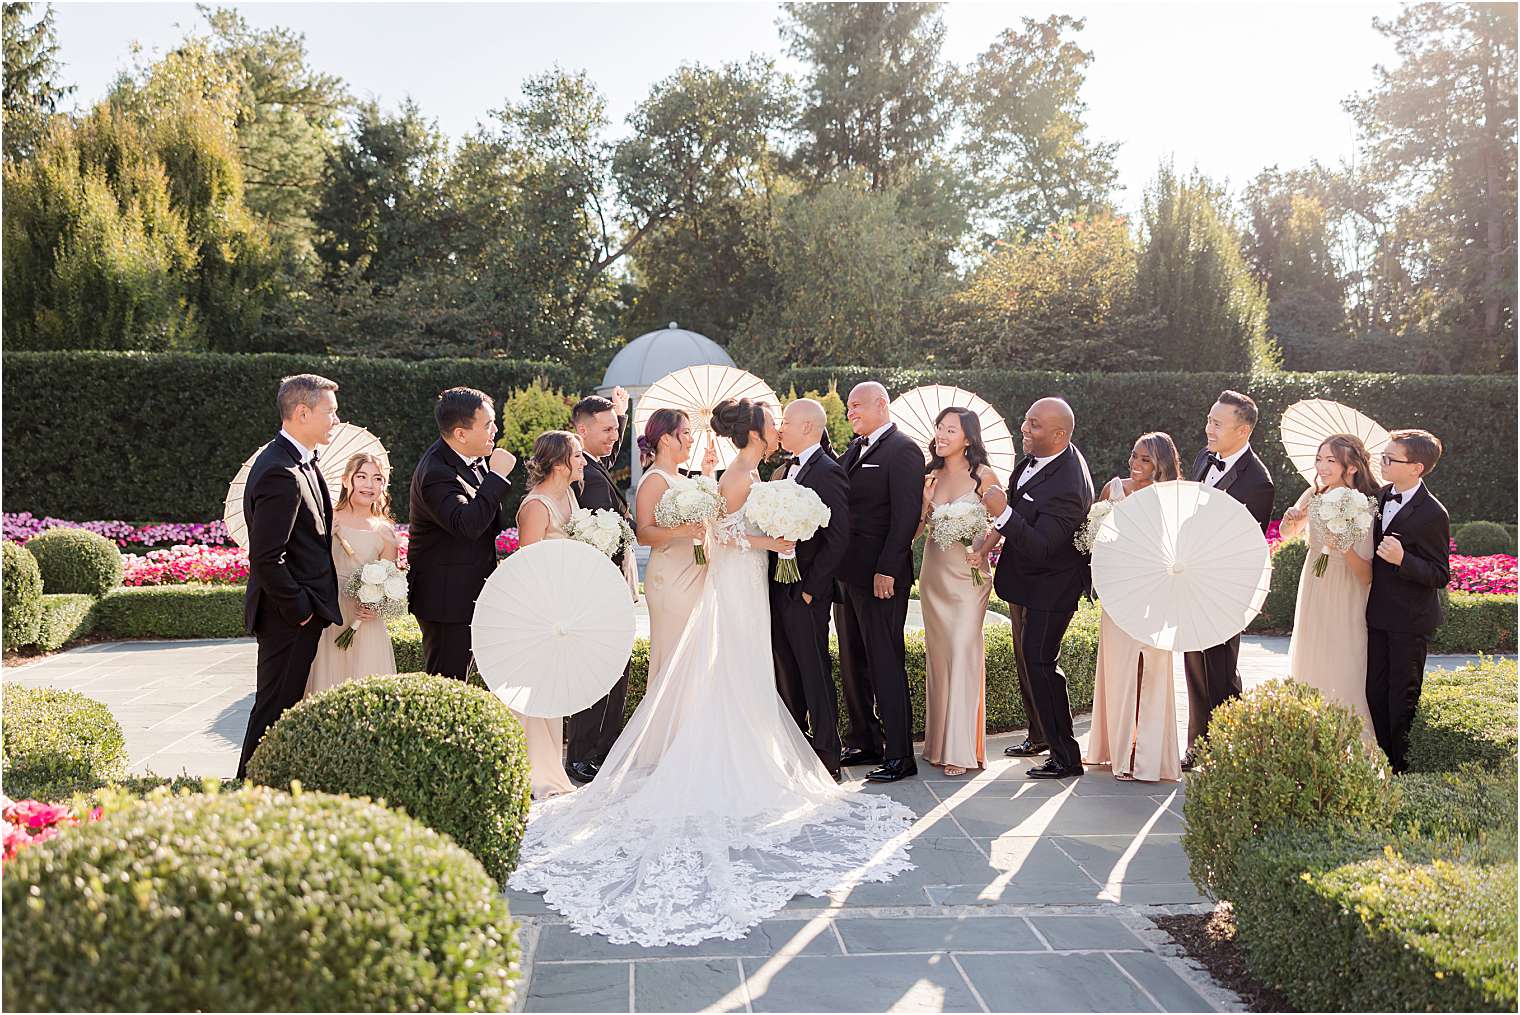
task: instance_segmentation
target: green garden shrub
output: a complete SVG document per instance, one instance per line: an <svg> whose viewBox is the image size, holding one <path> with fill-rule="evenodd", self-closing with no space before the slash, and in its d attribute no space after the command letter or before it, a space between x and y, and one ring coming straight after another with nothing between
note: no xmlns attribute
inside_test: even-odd
<svg viewBox="0 0 1520 1015"><path fill-rule="evenodd" d="M1455 771L1407 772L1398 778L1401 800L1395 824L1410 833L1445 841L1462 840L1491 846L1511 858L1515 855L1517 824L1517 772L1514 764L1494 764L1467 763Z"/></svg>
<svg viewBox="0 0 1520 1015"><path fill-rule="evenodd" d="M1283 633L1291 631L1294 623L1298 590L1303 566L1308 552L1305 540L1300 536L1277 544L1272 556L1272 571L1268 594L1261 611L1248 627L1247 631Z"/></svg>
<svg viewBox="0 0 1520 1015"><path fill-rule="evenodd" d="M1432 840L1392 840L1363 830L1345 831L1334 826L1280 831L1241 845L1233 911L1252 973L1259 980L1277 986L1301 1011L1514 1011L1516 1006L1516 868L1513 857L1493 865L1463 857L1447 858Z"/></svg>
<svg viewBox="0 0 1520 1015"><path fill-rule="evenodd" d="M1484 521L1472 521L1455 527L1451 535L1456 544L1457 553L1474 556L1488 556L1498 554L1515 555L1517 551L1516 538L1506 527L1496 522Z"/></svg>
<svg viewBox="0 0 1520 1015"><path fill-rule="evenodd" d="M57 651L70 643L91 633L95 623L96 598L86 594L47 594L42 597L43 612L36 645L41 651L50 652Z"/></svg>
<svg viewBox="0 0 1520 1015"><path fill-rule="evenodd" d="M68 528L54 528L32 537L26 544L26 548L36 558L42 575L44 592L50 594L84 594L98 597L103 596L120 585L124 571L123 555L114 543L99 534L82 529Z"/></svg>
<svg viewBox="0 0 1520 1015"><path fill-rule="evenodd" d="M1496 767L1514 767L1517 749L1517 669L1515 660L1488 659L1456 670L1427 673L1410 733L1409 762L1411 771L1436 771L1453 769L1470 762Z"/></svg>
<svg viewBox="0 0 1520 1015"><path fill-rule="evenodd" d="M368 801L304 792L292 795L260 788L231 793L166 795L131 805L20 851L0 880L5 908L3 971L7 1008L30 1011L511 1011L520 961L514 928L498 886L465 850L411 818Z"/></svg>
<svg viewBox="0 0 1520 1015"><path fill-rule="evenodd" d="M89 788L124 774L127 758L123 731L106 706L76 691L53 688L31 688L8 682L3 689L3 704L0 708L0 743L3 747L5 793L13 798L59 799L79 788Z"/></svg>
<svg viewBox="0 0 1520 1015"><path fill-rule="evenodd" d="M411 673L354 680L300 702L273 725L250 759L248 774L252 782L286 789L296 780L308 789L384 799L460 843L503 885L516 864L531 795L526 743L521 725L504 703L488 692L445 677Z"/></svg>
<svg viewBox="0 0 1520 1015"><path fill-rule="evenodd" d="M1184 806L1186 824L1182 844L1189 858L1191 877L1198 886L1218 898L1234 899L1237 852L1252 839L1276 828L1311 827L1334 821L1352 822L1369 829L1388 827L1398 796L1382 753L1363 744L1359 721L1346 707L1326 702L1315 689L1294 681L1271 680L1214 710L1208 733L1198 751L1199 766L1189 778Z"/></svg>
<svg viewBox="0 0 1520 1015"><path fill-rule="evenodd" d="M0 561L0 624L0 640L6 650L16 650L35 643L39 636L43 610L42 603L43 583L36 559L25 548L6 540L3 544L3 557Z"/></svg>
<svg viewBox="0 0 1520 1015"><path fill-rule="evenodd" d="M246 637L244 622L245 587L186 584L117 588L101 599L97 606L97 626L101 631L118 638L179 639Z"/></svg>
<svg viewBox="0 0 1520 1015"><path fill-rule="evenodd" d="M1430 637L1429 652L1437 654L1468 654L1516 651L1517 598L1514 594L1502 595L1469 593L1457 591L1448 593L1445 603L1445 620Z"/></svg>

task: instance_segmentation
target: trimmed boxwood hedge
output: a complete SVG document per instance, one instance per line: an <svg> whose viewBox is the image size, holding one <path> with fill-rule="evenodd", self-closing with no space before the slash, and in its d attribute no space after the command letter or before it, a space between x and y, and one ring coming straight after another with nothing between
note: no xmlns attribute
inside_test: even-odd
<svg viewBox="0 0 1520 1015"><path fill-rule="evenodd" d="M516 862L530 802L531 787L525 737L520 723L496 696L445 677L411 673L353 680L298 703L274 724L249 759L249 780L283 789L297 782L309 789L381 798L451 837L481 861L488 873L504 884Z"/></svg>
<svg viewBox="0 0 1520 1015"><path fill-rule="evenodd" d="M45 652L53 652L92 632L96 621L96 598L86 594L49 594L42 597L43 614L35 647Z"/></svg>
<svg viewBox="0 0 1520 1015"><path fill-rule="evenodd" d="M1429 652L1437 654L1460 654L1516 651L1517 596L1468 593L1450 592L1446 598L1444 623L1430 636Z"/></svg>
<svg viewBox="0 0 1520 1015"><path fill-rule="evenodd" d="M1515 533L1501 523L1479 520L1475 520L1454 527L1451 533L1458 553L1475 556L1488 556L1498 554L1516 555L1517 541Z"/></svg>
<svg viewBox="0 0 1520 1015"><path fill-rule="evenodd" d="M20 851L0 880L7 917L3 926L5 1003L16 1011L510 1011L520 967L515 929L497 885L465 850L411 818L372 802L307 792L294 796L262 788L233 793L167 795L128 806Z"/></svg>
<svg viewBox="0 0 1520 1015"><path fill-rule="evenodd" d="M5 791L11 798L24 799L44 787L54 798L72 791L72 787L93 786L123 775L128 760L123 731L105 705L76 691L53 688L31 688L8 682L3 688L3 704L0 708L0 748L3 752Z"/></svg>
<svg viewBox="0 0 1520 1015"><path fill-rule="evenodd" d="M6 540L0 548L0 600L0 639L6 650L15 650L37 642L42 618L43 585L36 559L25 548Z"/></svg>
<svg viewBox="0 0 1520 1015"><path fill-rule="evenodd" d="M395 471L391 493L404 521L406 483L421 451L433 440L432 403L439 389L458 384L474 385L500 397L540 375L568 392L587 391L596 379L568 365L501 360L399 360L294 356L86 351L4 353L0 413L10 452L3 459L3 484L9 498L36 513L77 518L195 519L219 517L227 483L242 461L275 431L274 390L282 375L312 370L338 381L342 416L369 428L386 443ZM1324 397L1351 403L1388 427L1423 426L1443 437L1448 452L1431 483L1455 518L1515 518L1516 461L1511 433L1486 421L1516 418L1517 400L1513 376L1433 376L1339 372L1252 377L1223 373L1068 374L1018 371L839 367L790 369L768 379L777 391L825 390L836 379L842 392L859 379L882 379L894 392L928 383L958 384L983 396L1008 418L1017 420L1036 397L1057 393L1071 401L1078 417L1077 439L1100 482L1123 472L1133 440L1148 429L1171 432L1188 464L1201 445L1203 417L1221 389L1234 386L1255 396L1266 420L1253 443L1277 479L1277 516L1295 500L1304 486L1287 462L1276 428L1283 409L1298 399ZM178 457L158 451L145 455L138 437L122 419L154 418L155 449L196 448L197 468L187 471ZM81 431L92 435L83 446L74 437Z"/></svg>
<svg viewBox="0 0 1520 1015"><path fill-rule="evenodd" d="M124 562L120 549L109 539L88 530L71 528L56 528L37 534L26 543L26 549L37 559L43 580L44 592L52 594L83 594L100 597L120 585L124 572Z"/></svg>
<svg viewBox="0 0 1520 1015"><path fill-rule="evenodd" d="M577 391L575 372L561 364L499 359L443 359L419 361L268 354L154 353L79 351L4 352L0 415L7 443L2 480L8 501L41 515L70 518L219 519L228 484L244 460L278 430L275 392L282 376L312 371L337 381L341 417L369 429L385 443L392 464L391 503L405 521L410 477L420 454L438 437L432 410L439 391L458 384L479 388L495 396L498 409L509 391L542 375L553 385ZM146 446L138 429L123 421L153 419L152 442ZM175 449L194 449L194 467Z"/></svg>
<svg viewBox="0 0 1520 1015"><path fill-rule="evenodd" d="M1307 543L1300 537L1279 543L1272 554L1272 570L1268 595L1259 614L1246 629L1251 632L1288 633L1293 627L1300 577L1307 554Z"/></svg>
<svg viewBox="0 0 1520 1015"><path fill-rule="evenodd" d="M244 636L244 586L180 585L126 587L115 589L97 603L97 626L102 632L121 638L177 639L231 638Z"/></svg>
<svg viewBox="0 0 1520 1015"><path fill-rule="evenodd" d="M1468 763L1513 767L1517 751L1517 666L1515 660L1487 660L1455 670L1427 673L1410 733L1409 759L1411 771L1438 771L1454 769Z"/></svg>

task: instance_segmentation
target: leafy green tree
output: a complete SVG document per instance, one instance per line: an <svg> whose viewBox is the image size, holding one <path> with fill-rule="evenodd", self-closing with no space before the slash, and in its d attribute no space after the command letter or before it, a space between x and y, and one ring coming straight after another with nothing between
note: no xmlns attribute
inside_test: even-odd
<svg viewBox="0 0 1520 1015"><path fill-rule="evenodd" d="M1224 191L1197 172L1180 179L1170 165L1163 164L1145 196L1143 242L1136 278L1137 295L1142 305L1156 309L1162 317L1154 348L1165 364L1177 369L1205 371L1236 371L1277 366L1279 356L1266 331L1267 306L1264 292L1246 264L1239 235L1232 220Z"/></svg>
<svg viewBox="0 0 1520 1015"><path fill-rule="evenodd" d="M75 89L58 81L61 69L51 3L47 7L42 17L30 25L26 23L36 5L28 2L6 2L0 15L3 26L3 109L4 159L24 159L33 152L45 133L50 118L56 113L59 102Z"/></svg>
<svg viewBox="0 0 1520 1015"><path fill-rule="evenodd" d="M1005 234L1035 233L1073 216L1083 216L1108 209L1117 176L1114 161L1119 145L1090 140L1084 118L1087 107L1079 95L1093 57L1070 37L1083 29L1084 19L1055 14L1042 21L1024 17L1022 30L1006 29L966 73L964 87L965 151L971 168L981 175L991 209Z"/></svg>

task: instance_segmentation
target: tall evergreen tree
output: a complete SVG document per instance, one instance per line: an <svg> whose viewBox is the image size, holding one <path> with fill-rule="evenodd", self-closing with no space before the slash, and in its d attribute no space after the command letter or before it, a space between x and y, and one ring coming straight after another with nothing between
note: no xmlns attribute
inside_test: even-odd
<svg viewBox="0 0 1520 1015"><path fill-rule="evenodd" d="M36 4L26 2L6 2L0 12L0 22L3 26L3 114L4 154L5 159L25 158L35 150L61 100L74 91L74 87L61 84L59 77L61 69L51 3L37 22L26 24Z"/></svg>

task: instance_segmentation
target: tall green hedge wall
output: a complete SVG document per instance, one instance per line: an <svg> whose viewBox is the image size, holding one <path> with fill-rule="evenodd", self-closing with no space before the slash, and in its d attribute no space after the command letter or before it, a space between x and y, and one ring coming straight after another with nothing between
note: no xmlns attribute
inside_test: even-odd
<svg viewBox="0 0 1520 1015"><path fill-rule="evenodd" d="M385 443L393 466L391 493L398 517L405 520L410 477L419 456L438 437L432 414L437 392L457 384L480 388L496 397L498 406L509 390L543 376L552 385L574 389L577 375L562 365L519 361L449 359L414 361L265 354L251 355L69 351L6 353L3 357L3 486L7 508L68 518L201 521L221 517L228 484L244 460L279 430L274 397L280 377L310 371L337 381L340 417L369 429Z"/></svg>
<svg viewBox="0 0 1520 1015"><path fill-rule="evenodd" d="M70 351L6 353L3 358L3 484L8 508L65 517L146 520L202 520L220 516L226 486L240 464L278 426L272 396L281 375L314 371L338 380L342 418L368 427L386 442L395 468L392 491L399 517L405 519L407 482L417 457L435 437L430 408L438 390L460 383L481 388L499 397L538 376L569 391L588 391L596 370L570 365L501 360L392 360L290 356ZM1078 418L1077 439L1100 483L1123 470L1134 438L1150 428L1170 432L1188 463L1201 445L1203 418L1220 389L1234 386L1254 395L1265 420L1253 443L1277 478L1279 516L1303 488L1282 452L1275 423L1289 403L1321 396L1355 405L1388 427L1423 426L1443 437L1448 453L1430 483L1456 519L1514 520L1517 473L1513 423L1517 410L1515 378L1347 373L1281 374L1258 379L1215 373L1064 374L1005 370L794 368L769 379L779 391L823 389L835 381L843 392L860 379L881 379L894 393L926 383L956 384L979 393L1014 421L1039 396L1058 393L1072 402Z"/></svg>

